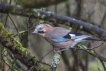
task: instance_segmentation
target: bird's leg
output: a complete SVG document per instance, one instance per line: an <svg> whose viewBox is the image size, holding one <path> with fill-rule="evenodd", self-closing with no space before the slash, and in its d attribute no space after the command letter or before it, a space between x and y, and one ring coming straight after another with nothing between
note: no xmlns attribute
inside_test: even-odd
<svg viewBox="0 0 106 71"><path fill-rule="evenodd" d="M61 54L61 52L59 48L54 48L54 52L57 53Z"/></svg>
<svg viewBox="0 0 106 71"><path fill-rule="evenodd" d="M61 54L61 52L69 49L71 47L67 46L69 47L59 48L55 48L54 52L56 52L60 54Z"/></svg>
<svg viewBox="0 0 106 71"><path fill-rule="evenodd" d="M53 48L55 53L57 53L61 54L61 53L60 49L56 47L53 45L52 46Z"/></svg>
<svg viewBox="0 0 106 71"><path fill-rule="evenodd" d="M60 51L64 51L69 49L71 47L68 46L61 49L60 47Z"/></svg>

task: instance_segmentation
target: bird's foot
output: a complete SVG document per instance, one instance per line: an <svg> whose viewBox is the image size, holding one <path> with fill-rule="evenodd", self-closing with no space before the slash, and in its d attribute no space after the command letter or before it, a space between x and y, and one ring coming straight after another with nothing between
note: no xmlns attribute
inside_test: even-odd
<svg viewBox="0 0 106 71"><path fill-rule="evenodd" d="M53 51L60 54L61 54L61 52L69 49L69 47L65 48L57 48Z"/></svg>
<svg viewBox="0 0 106 71"><path fill-rule="evenodd" d="M50 69L53 71L56 71L56 67L52 67L52 65Z"/></svg>
<svg viewBox="0 0 106 71"><path fill-rule="evenodd" d="M61 54L61 52L59 48L55 48L54 51L56 53L57 53Z"/></svg>

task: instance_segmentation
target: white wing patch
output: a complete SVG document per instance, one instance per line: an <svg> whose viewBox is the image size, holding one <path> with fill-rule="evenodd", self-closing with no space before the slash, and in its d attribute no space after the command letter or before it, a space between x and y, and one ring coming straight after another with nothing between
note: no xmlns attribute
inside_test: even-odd
<svg viewBox="0 0 106 71"><path fill-rule="evenodd" d="M75 34L69 34L71 37L75 37Z"/></svg>
<svg viewBox="0 0 106 71"><path fill-rule="evenodd" d="M72 37L70 38L73 39L75 41L81 41L86 38L90 37L92 36L84 35L77 36L74 34L68 34Z"/></svg>

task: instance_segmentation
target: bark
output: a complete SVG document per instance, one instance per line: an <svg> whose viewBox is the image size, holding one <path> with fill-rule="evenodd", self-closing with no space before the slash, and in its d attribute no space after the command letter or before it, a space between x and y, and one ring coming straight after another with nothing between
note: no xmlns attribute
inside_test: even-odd
<svg viewBox="0 0 106 71"><path fill-rule="evenodd" d="M60 3L64 1L68 1L66 0L16 0L19 2L17 3L27 8L36 8L47 7L47 6Z"/></svg>
<svg viewBox="0 0 106 71"><path fill-rule="evenodd" d="M76 19L71 17L65 16L60 15L53 12L49 12L48 10L48 12L43 10L44 11L37 9L33 9L27 10L29 9L24 9L21 7L17 6L13 6L9 4L5 3L0 3L0 12L3 13L11 13L11 14L24 16L33 18L40 19L48 21L57 23L58 25L58 23L70 26L72 27L77 25L78 26L77 30L78 28L86 32L93 34L93 35L98 37L104 40L105 42L106 40L106 31L101 28L98 27L93 25L90 23L79 20Z"/></svg>
<svg viewBox="0 0 106 71"><path fill-rule="evenodd" d="M42 64L38 63L38 61L36 57L31 56L31 54L22 46L20 42L11 35L11 33L10 33L6 30L2 24L1 22L0 25L0 41L1 45L2 45L12 52L12 54L14 54L15 59L17 59L21 61L27 68L28 69L32 71L50 71L50 70L42 66L40 65Z"/></svg>

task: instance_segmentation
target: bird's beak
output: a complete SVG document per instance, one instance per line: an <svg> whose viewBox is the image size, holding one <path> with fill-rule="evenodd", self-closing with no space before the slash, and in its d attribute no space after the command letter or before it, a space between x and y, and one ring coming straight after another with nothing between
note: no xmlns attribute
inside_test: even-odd
<svg viewBox="0 0 106 71"><path fill-rule="evenodd" d="M32 33L33 34L37 34L39 32L35 29Z"/></svg>

